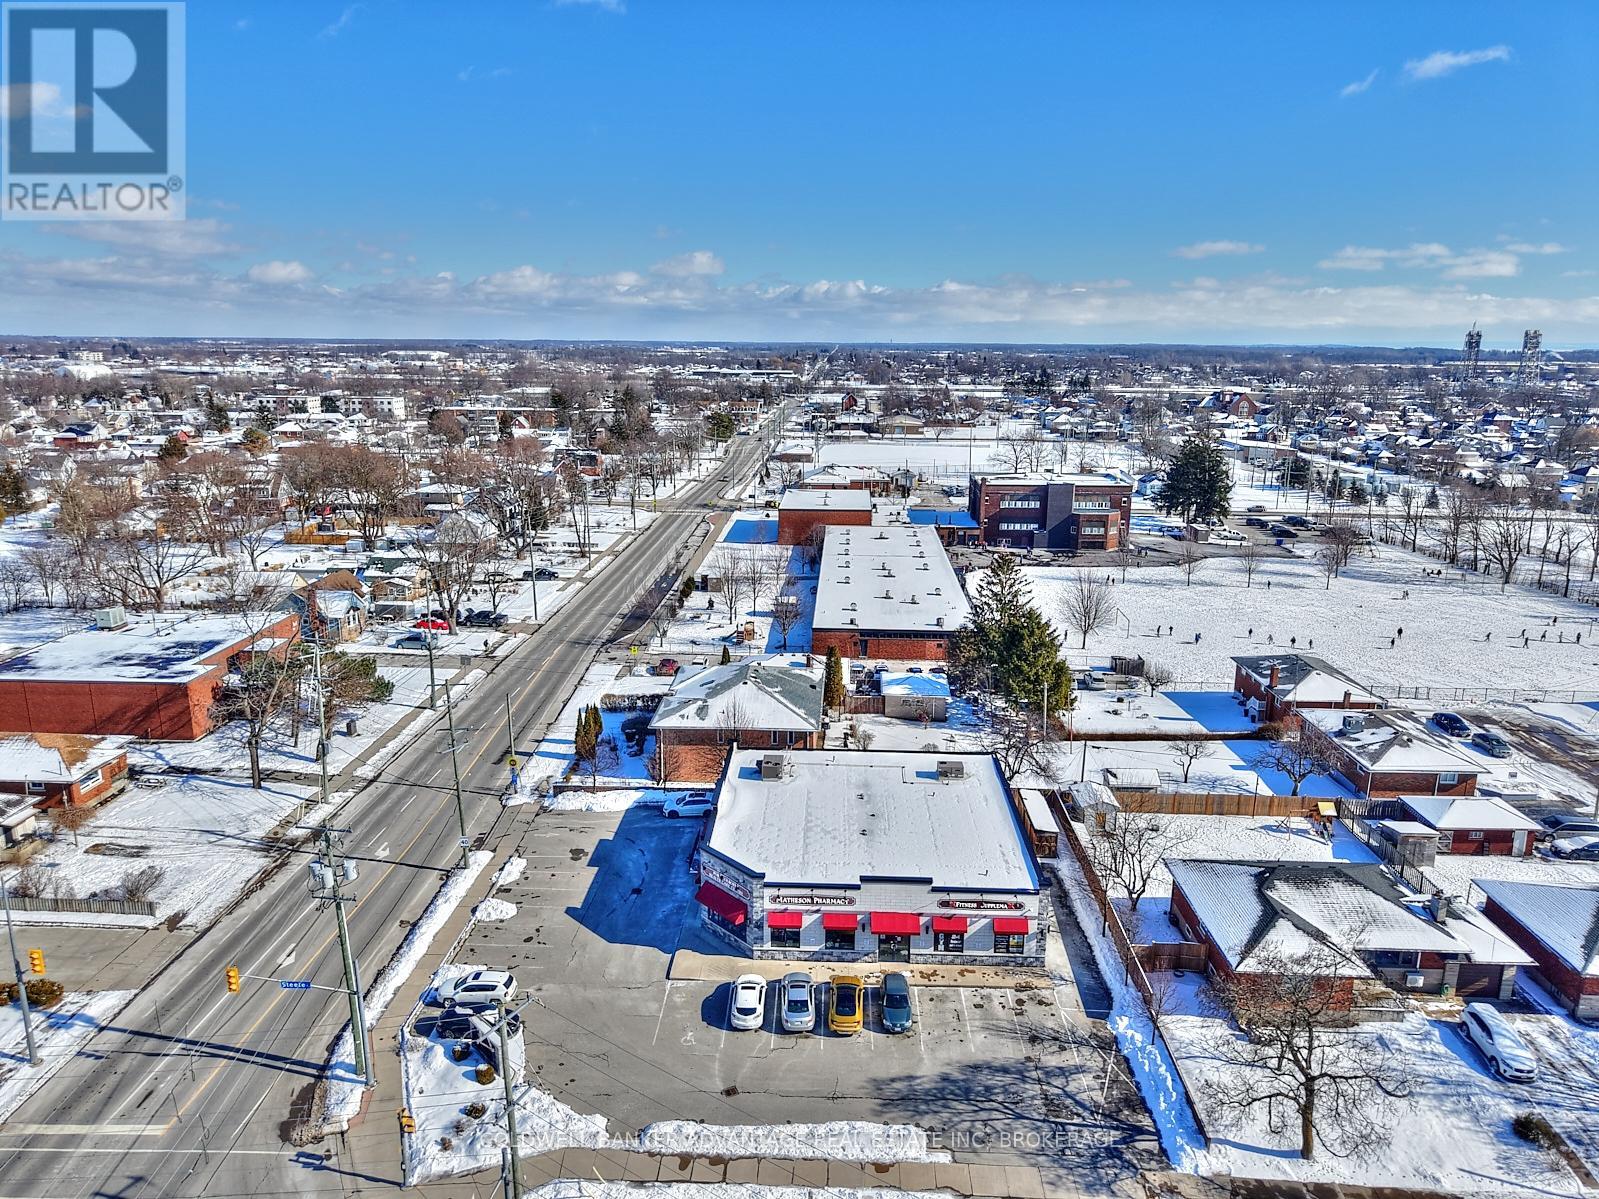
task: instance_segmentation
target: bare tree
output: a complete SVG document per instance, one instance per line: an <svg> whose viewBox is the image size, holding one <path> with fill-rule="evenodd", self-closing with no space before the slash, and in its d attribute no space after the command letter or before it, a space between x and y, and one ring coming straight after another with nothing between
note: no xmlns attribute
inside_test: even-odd
<svg viewBox="0 0 1599 1199"><path fill-rule="evenodd" d="M1180 848L1187 836L1168 818L1159 814L1121 812L1090 836L1087 847L1090 861L1108 893L1113 886L1120 889L1134 914L1164 858Z"/></svg>
<svg viewBox="0 0 1599 1199"><path fill-rule="evenodd" d="M1156 694L1158 690L1171 685L1175 680L1174 672L1166 665L1157 661L1145 660L1143 668L1143 678L1152 696Z"/></svg>
<svg viewBox="0 0 1599 1199"><path fill-rule="evenodd" d="M1526 522L1520 511L1510 502L1498 502L1487 511L1482 523L1482 547L1484 555L1500 580L1502 592L1514 577L1518 566L1529 545L1530 536Z"/></svg>
<svg viewBox="0 0 1599 1199"><path fill-rule="evenodd" d="M1309 778L1330 773L1336 768L1336 761L1319 736L1307 734L1302 724L1290 728L1280 725L1262 725L1262 734L1270 739L1251 759L1250 764L1256 770L1274 770L1288 777L1292 783L1291 795L1299 796L1303 783Z"/></svg>
<svg viewBox="0 0 1599 1199"><path fill-rule="evenodd" d="M1253 579L1266 555L1264 546L1258 541L1250 540L1238 548L1236 558L1240 565L1246 581L1246 588L1252 587Z"/></svg>
<svg viewBox="0 0 1599 1199"><path fill-rule="evenodd" d="M1059 614L1063 624L1080 635L1082 648L1086 649L1087 637L1100 629L1113 625L1119 613L1112 584L1098 573L1080 569L1076 571L1060 602Z"/></svg>
<svg viewBox="0 0 1599 1199"><path fill-rule="evenodd" d="M60 806L50 809L49 818L52 828L61 832L70 833L74 848L79 848L80 832L91 823L95 815L95 809L87 804L76 804L64 799Z"/></svg>
<svg viewBox="0 0 1599 1199"><path fill-rule="evenodd" d="M469 514L450 512L418 530L420 536L409 545L409 552L425 570L427 587L444 613L451 630L455 632L457 614L478 577L479 571L493 560L495 545Z"/></svg>
<svg viewBox="0 0 1599 1199"><path fill-rule="evenodd" d="M985 724L978 740L983 752L993 754L999 762L1005 776L1013 779L1021 775L1052 782L1059 774L1059 765L1049 748L1050 730L1041 712L1020 712L993 702L984 707Z"/></svg>
<svg viewBox="0 0 1599 1199"><path fill-rule="evenodd" d="M267 730L277 717L297 705L303 664L290 646L252 655L240 665L239 671L226 675L211 705L211 719L216 725L238 722L242 725L250 766L252 788L262 787L260 752ZM276 617L276 612L258 612L241 616L241 621L257 638Z"/></svg>
<svg viewBox="0 0 1599 1199"><path fill-rule="evenodd" d="M772 623L781 636L783 651L787 652L789 635L801 621L804 610L800 595L801 582L794 574L788 573L784 578L778 594L772 603Z"/></svg>
<svg viewBox="0 0 1599 1199"><path fill-rule="evenodd" d="M1193 766L1212 755L1212 744L1205 740L1196 738L1170 741L1166 746L1173 754L1181 768L1183 782L1188 783Z"/></svg>
<svg viewBox="0 0 1599 1199"><path fill-rule="evenodd" d="M1315 553L1314 560L1324 576L1324 589L1330 589L1331 581L1339 575L1339 560L1337 552L1331 547L1324 546Z"/></svg>
<svg viewBox="0 0 1599 1199"><path fill-rule="evenodd" d="M1176 553L1178 563L1184 574L1186 585L1191 586L1194 573L1204 564L1205 556L1196 542L1186 536L1178 545Z"/></svg>
<svg viewBox="0 0 1599 1199"><path fill-rule="evenodd" d="M148 901L155 888L164 878L166 872L164 868L152 864L132 869L125 874L118 888L122 899L132 902L141 902Z"/></svg>
<svg viewBox="0 0 1599 1199"><path fill-rule="evenodd" d="M182 542L158 529L127 533L109 538L104 544L103 574L101 581L110 591L124 595L135 603L141 602L157 611L165 610L173 585L199 572L212 558L203 547Z"/></svg>
<svg viewBox="0 0 1599 1199"><path fill-rule="evenodd" d="M1347 976L1353 971L1366 972L1351 950L1323 941L1291 957L1279 951L1260 949L1251 954L1248 971L1214 983L1217 999L1243 1032L1215 1046L1213 1053L1225 1068L1207 1075L1202 1092L1213 1104L1241 1115L1266 1107L1272 1132L1284 1132L1291 1126L1283 1115L1291 1112L1297 1124L1300 1158L1311 1159L1319 1146L1340 1157L1381 1147L1398 1125L1390 1113L1391 1102L1410 1094L1405 1066L1387 1038L1377 1036L1348 1020Z"/></svg>

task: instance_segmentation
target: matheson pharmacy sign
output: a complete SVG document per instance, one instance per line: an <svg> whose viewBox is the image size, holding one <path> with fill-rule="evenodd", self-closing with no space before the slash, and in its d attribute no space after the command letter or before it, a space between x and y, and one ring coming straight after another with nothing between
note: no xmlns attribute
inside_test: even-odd
<svg viewBox="0 0 1599 1199"><path fill-rule="evenodd" d="M811 894L784 894L772 894L768 898L769 904L805 907L854 907L857 899L849 895Z"/></svg>

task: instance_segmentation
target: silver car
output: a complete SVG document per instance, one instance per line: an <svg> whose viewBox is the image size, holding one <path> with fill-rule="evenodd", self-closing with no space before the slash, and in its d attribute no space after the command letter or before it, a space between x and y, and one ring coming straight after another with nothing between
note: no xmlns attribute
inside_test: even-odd
<svg viewBox="0 0 1599 1199"><path fill-rule="evenodd" d="M780 986L782 1024L784 1031L796 1033L813 1031L817 1019L811 978L803 972L792 972L783 976Z"/></svg>

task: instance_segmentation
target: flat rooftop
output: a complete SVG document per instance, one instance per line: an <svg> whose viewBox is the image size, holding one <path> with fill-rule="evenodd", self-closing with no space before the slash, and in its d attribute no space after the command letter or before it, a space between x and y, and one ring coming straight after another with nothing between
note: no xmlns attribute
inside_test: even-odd
<svg viewBox="0 0 1599 1199"><path fill-rule="evenodd" d="M1039 472L981 475L977 477L980 482L993 486L1042 486L1050 484L1067 485L1078 487L1131 487L1134 481L1130 475L1120 470L1112 470L1098 472Z"/></svg>
<svg viewBox="0 0 1599 1199"><path fill-rule="evenodd" d="M800 487L786 489L780 501L780 511L825 511L830 510L860 512L871 512L874 498L867 490L839 488L833 489Z"/></svg>
<svg viewBox="0 0 1599 1199"><path fill-rule="evenodd" d="M888 526L828 526L822 551L813 629L948 634L963 625L970 617L970 605L935 529L930 526L894 525Z"/></svg>
<svg viewBox="0 0 1599 1199"><path fill-rule="evenodd" d="M127 627L116 630L87 629L69 633L0 661L0 681L115 682L185 684L212 672L218 656L248 640L265 625L289 617L289 613L266 616L259 614L203 614L154 618L137 616Z"/></svg>
<svg viewBox="0 0 1599 1199"><path fill-rule="evenodd" d="M762 779L761 759L776 751L740 750L731 755L708 844L710 851L765 879L766 885L859 885L863 879L928 880L934 889L1015 893L1038 891L1039 880L997 764L990 755L817 750L784 753L782 778ZM939 761L961 761L964 777L939 779Z"/></svg>

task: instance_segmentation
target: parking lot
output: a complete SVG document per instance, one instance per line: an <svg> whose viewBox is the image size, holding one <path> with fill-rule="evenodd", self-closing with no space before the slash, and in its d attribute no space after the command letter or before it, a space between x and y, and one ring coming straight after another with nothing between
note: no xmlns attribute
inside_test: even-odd
<svg viewBox="0 0 1599 1199"><path fill-rule="evenodd" d="M1071 982L1029 990L920 986L912 992L916 1023L905 1035L883 1032L879 993L868 990L865 1030L851 1038L824 1032L786 1034L778 1031L772 993L761 1031L733 1032L728 1021L729 983L747 967L747 959L729 956L725 981L668 980L671 955L680 946L714 954L723 949L700 930L689 864L702 821L664 819L657 810L636 807L621 813L542 812L522 843L527 872L496 894L519 908L511 920L478 924L456 956L458 961L510 968L541 1005L527 1011L528 1066L545 1090L580 1111L606 1114L616 1135L662 1120L697 1120L730 1126L854 1120L917 1124L960 1161L1037 1165L1090 1185L1124 1179L1159 1162L1158 1141L1104 1026L1084 1015L1077 987ZM878 968L865 964L852 971L876 984ZM817 986L818 1012L825 1013L826 986Z"/></svg>

